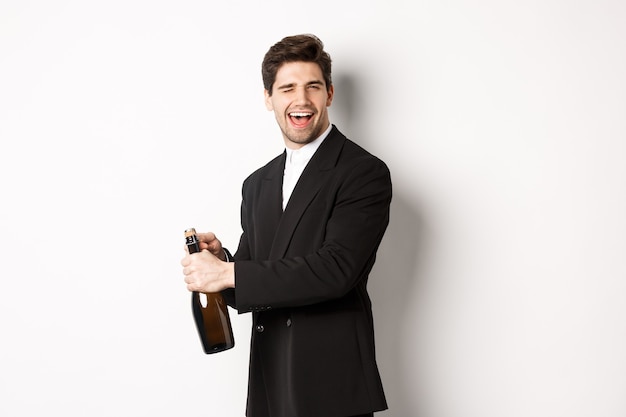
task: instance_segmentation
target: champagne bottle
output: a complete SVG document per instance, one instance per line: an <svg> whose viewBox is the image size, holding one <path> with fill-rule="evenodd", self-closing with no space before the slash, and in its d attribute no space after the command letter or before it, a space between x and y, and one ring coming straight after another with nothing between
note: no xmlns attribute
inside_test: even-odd
<svg viewBox="0 0 626 417"><path fill-rule="evenodd" d="M194 319L202 344L205 353L210 354L220 352L234 347L234 339L227 304L220 293L205 293L192 292L191 302ZM185 230L186 244L190 254L200 252L199 243L197 239L195 228ZM206 302L204 306L201 300L206 296Z"/></svg>

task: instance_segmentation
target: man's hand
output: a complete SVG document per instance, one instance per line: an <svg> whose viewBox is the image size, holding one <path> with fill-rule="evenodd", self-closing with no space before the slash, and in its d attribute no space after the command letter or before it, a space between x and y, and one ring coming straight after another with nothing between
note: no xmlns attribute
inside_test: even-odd
<svg viewBox="0 0 626 417"><path fill-rule="evenodd" d="M211 232L205 233L198 233L197 236L201 250L207 250L222 261L226 260L225 252L224 251L221 242L216 238L215 234Z"/></svg>
<svg viewBox="0 0 626 417"><path fill-rule="evenodd" d="M234 263L225 262L226 256L220 241L216 237L214 233L197 233L201 252L191 254L188 253L181 261L183 268L184 281L187 285L187 290L208 293L213 293L221 291L227 288L234 288L235 284L234 275Z"/></svg>

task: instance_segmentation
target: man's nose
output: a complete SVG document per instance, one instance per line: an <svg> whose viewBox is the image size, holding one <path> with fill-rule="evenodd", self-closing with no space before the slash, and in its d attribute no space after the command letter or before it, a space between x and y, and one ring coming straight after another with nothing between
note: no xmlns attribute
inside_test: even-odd
<svg viewBox="0 0 626 417"><path fill-rule="evenodd" d="M307 103L310 101L309 96L309 92L306 86L302 86L304 87L299 87L295 89L296 98L296 102L301 103Z"/></svg>

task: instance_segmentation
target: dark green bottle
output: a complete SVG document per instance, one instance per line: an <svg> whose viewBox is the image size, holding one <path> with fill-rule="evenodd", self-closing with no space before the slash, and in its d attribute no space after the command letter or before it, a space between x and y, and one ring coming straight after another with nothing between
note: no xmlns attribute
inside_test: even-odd
<svg viewBox="0 0 626 417"><path fill-rule="evenodd" d="M192 310L195 322L202 344L205 354L217 353L234 347L234 340L228 308L227 304L220 293L201 293L194 291L191 298ZM195 253L200 251L199 243L197 239L195 228L185 230L186 244L190 254ZM206 295L206 304L203 305L201 299Z"/></svg>

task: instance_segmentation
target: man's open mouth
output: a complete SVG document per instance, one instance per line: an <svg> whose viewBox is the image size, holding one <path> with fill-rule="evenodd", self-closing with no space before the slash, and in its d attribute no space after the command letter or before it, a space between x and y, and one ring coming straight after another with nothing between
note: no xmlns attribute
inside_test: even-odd
<svg viewBox="0 0 626 417"><path fill-rule="evenodd" d="M291 122L294 126L299 127L303 127L307 125L312 118L313 114L312 112L291 112L288 114Z"/></svg>

